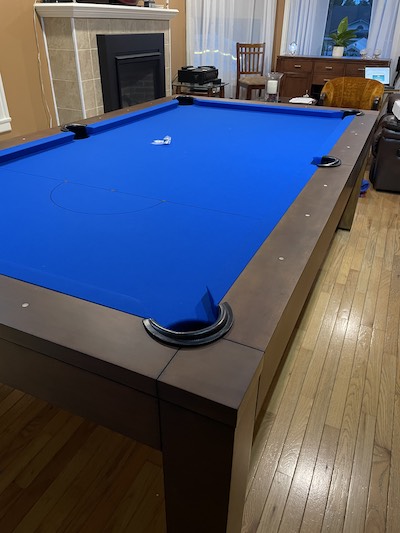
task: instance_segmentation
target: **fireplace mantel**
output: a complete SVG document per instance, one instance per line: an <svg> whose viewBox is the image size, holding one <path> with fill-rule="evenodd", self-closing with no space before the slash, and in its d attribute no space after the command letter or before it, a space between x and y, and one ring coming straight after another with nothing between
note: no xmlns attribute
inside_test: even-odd
<svg viewBox="0 0 400 533"><path fill-rule="evenodd" d="M35 2L35 9L40 17L84 18L88 19L91 18L121 19L152 20L170 20L180 12L175 9L151 8L132 6L104 4L82 3L56 3L45 3Z"/></svg>
<svg viewBox="0 0 400 533"><path fill-rule="evenodd" d="M153 8L119 5L67 2L41 3L35 2L35 10L41 21L58 124L73 122L104 113L104 108L96 35L163 33L164 37L165 88L167 96L172 94L171 71L171 44L170 20L180 12L175 9Z"/></svg>

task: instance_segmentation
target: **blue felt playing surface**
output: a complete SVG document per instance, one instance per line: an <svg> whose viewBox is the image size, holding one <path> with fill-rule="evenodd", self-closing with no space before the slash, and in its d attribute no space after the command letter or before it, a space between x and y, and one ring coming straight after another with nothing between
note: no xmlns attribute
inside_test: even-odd
<svg viewBox="0 0 400 533"><path fill-rule="evenodd" d="M219 302L245 266L316 170L312 160L329 152L353 117L342 119L340 112L296 112L288 108L283 112L269 111L271 107L214 101L179 107L174 100L153 109L91 127L89 138L75 141L70 133L61 134L51 143L44 141L0 152L1 226L0 273L140 316L153 318L166 326L184 319L206 320L210 318L200 302L208 288L215 301ZM170 145L153 145L153 141L167 136L173 138Z"/></svg>

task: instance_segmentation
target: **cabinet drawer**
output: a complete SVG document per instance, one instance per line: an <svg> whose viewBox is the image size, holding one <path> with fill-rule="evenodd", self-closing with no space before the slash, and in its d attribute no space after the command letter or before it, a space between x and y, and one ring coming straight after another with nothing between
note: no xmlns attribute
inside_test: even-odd
<svg viewBox="0 0 400 533"><path fill-rule="evenodd" d="M332 62L334 61L325 63L320 61L316 61L314 67L314 75L324 75L327 77L332 78L339 77L343 76L345 71L343 63Z"/></svg>
<svg viewBox="0 0 400 533"><path fill-rule="evenodd" d="M278 64L279 72L312 72L313 66L313 62L298 58L291 58L279 58Z"/></svg>
<svg viewBox="0 0 400 533"><path fill-rule="evenodd" d="M353 64L349 64L345 65L345 76L360 77L364 77L365 75L365 63L362 63L358 64L352 63Z"/></svg>
<svg viewBox="0 0 400 533"><path fill-rule="evenodd" d="M390 67L390 60L381 59L383 60L377 60L366 60L352 61L345 65L345 75L348 76L365 77L365 66L372 67Z"/></svg>
<svg viewBox="0 0 400 533"><path fill-rule="evenodd" d="M333 74L325 73L320 73L322 74L315 73L313 76L312 81L313 85L323 85L328 81L337 77L341 77Z"/></svg>

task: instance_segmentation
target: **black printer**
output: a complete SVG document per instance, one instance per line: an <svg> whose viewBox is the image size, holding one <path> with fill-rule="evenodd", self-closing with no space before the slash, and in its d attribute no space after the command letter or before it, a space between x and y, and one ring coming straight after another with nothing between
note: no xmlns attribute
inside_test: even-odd
<svg viewBox="0 0 400 533"><path fill-rule="evenodd" d="M178 70L178 81L181 82L195 84L203 84L211 82L218 78L218 69L213 66L201 66L197 67L191 66L185 66Z"/></svg>

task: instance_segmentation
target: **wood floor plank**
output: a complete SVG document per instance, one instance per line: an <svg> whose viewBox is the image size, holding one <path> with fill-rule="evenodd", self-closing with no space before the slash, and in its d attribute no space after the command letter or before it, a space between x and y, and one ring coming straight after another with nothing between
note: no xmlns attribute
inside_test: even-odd
<svg viewBox="0 0 400 533"><path fill-rule="evenodd" d="M38 453L25 467L6 490L0 494L0 530L5 531L16 526L16 520L7 521L1 519L6 515L9 517L20 517L23 512L29 510L34 500L40 493L40 487L32 487L31 498L28 498L25 489L31 486L37 478L42 475L43 471L47 466L61 446L64 446L71 438L71 434L82 423L82 419L75 417L63 411L57 411L52 419L42 430L43 435L53 434L53 438L45 442L44 446Z"/></svg>
<svg viewBox="0 0 400 533"><path fill-rule="evenodd" d="M243 531L250 532L254 532L259 524L266 498L270 489L284 444L303 384L308 367L311 363L310 351L301 349L298 353L298 358L296 362L296 369L291 374L286 386L284 395L279 407L272 427L267 440L258 461L256 475L254 475L248 487L246 504L244 509L243 524ZM278 418L280 423L275 423Z"/></svg>
<svg viewBox="0 0 400 533"><path fill-rule="evenodd" d="M106 439L98 446L82 465L76 477L71 478L71 482L60 498L47 504L48 511L44 519L45 527L41 526L42 533L50 533L54 531L65 530L65 524L74 521L76 527L78 522L74 519L81 509L82 504L90 507L92 487L100 484L102 479L110 479L114 468L122 468L125 463L124 456L129 443L127 439L123 439L120 435L112 434L108 434Z"/></svg>
<svg viewBox="0 0 400 533"><path fill-rule="evenodd" d="M138 471L133 481L121 498L115 509L115 513L117 517L114 522L111 516L107 522L101 522L96 513L92 514L85 523L80 526L80 531L85 532L90 532L95 527L111 531L125 531L133 516L138 512L149 489L151 487L160 471L156 466L148 462L144 462Z"/></svg>
<svg viewBox="0 0 400 533"><path fill-rule="evenodd" d="M82 421L77 430L70 434L68 442L54 457L50 462L33 481L27 489L22 489L14 483L9 487L7 492L1 494L0 509L6 509L0 520L0 531L3 533L14 532L19 523L30 511L38 501L44 497L54 481L57 477L66 467L72 458L86 441L93 430L95 426L91 423L86 421Z"/></svg>
<svg viewBox="0 0 400 533"><path fill-rule="evenodd" d="M337 326L344 332L345 336L341 348L339 364L327 413L326 420L327 425L335 428L340 429L342 422L351 375L357 343L357 338L353 335L346 335L348 322L348 319L340 319Z"/></svg>
<svg viewBox="0 0 400 533"><path fill-rule="evenodd" d="M387 517L387 522L386 529L387 533L396 533L398 530L400 522L400 478L399 474L400 470L400 394L396 394L395 401L393 423L393 434L391 452L390 472L388 498Z"/></svg>
<svg viewBox="0 0 400 533"><path fill-rule="evenodd" d="M301 523L306 505L316 463L319 445L318 437L310 440L306 434L302 449L296 468L290 488L280 526L280 531L299 531L301 527ZM316 427L308 425L313 429Z"/></svg>
<svg viewBox="0 0 400 533"><path fill-rule="evenodd" d="M271 489L265 505L259 525L255 533L274 533L278 531L283 511L284 510L286 497L291 483L291 477L277 471L275 474Z"/></svg>
<svg viewBox="0 0 400 533"><path fill-rule="evenodd" d="M339 271L335 282L344 285L346 284L351 270L351 266L355 252L357 243L359 236L359 229L357 232L357 225L361 225L360 217L356 217L355 224L350 233L346 248L343 255L343 259L341 263Z"/></svg>
<svg viewBox="0 0 400 533"><path fill-rule="evenodd" d="M3 384L0 390L2 393L0 405L0 421L2 416L10 410L24 395L24 393L20 391L16 390L10 389Z"/></svg>
<svg viewBox="0 0 400 533"><path fill-rule="evenodd" d="M141 503L137 510L133 515L125 530L128 531L134 531L138 533L146 533L151 530L150 526L154 521L155 516L163 512L162 507L162 500L159 495L162 493L163 481L162 472L152 464L155 476L147 491L144 491L143 498L141 499ZM122 530L118 523L113 528L112 532L117 533ZM132 513L132 505L127 509L131 515ZM155 530L154 533L158 533Z"/></svg>
<svg viewBox="0 0 400 533"><path fill-rule="evenodd" d="M342 265L349 241L350 232L339 230L337 231L326 259L321 268L324 275L322 284L320 290L330 294L334 285L338 283L337 279ZM310 314L314 310L310 307L309 307Z"/></svg>
<svg viewBox="0 0 400 533"><path fill-rule="evenodd" d="M299 338L304 339L304 332L298 332L294 340L295 345L283 362L279 369L279 378L278 382L274 384L273 392L266 400L265 404L267 405L264 412L268 410L272 414L276 415L282 402L282 399L287 389L289 380L290 380L294 370L294 366L298 363L298 358L303 359L303 357L308 357L308 352L302 348L302 344ZM293 388L293 382L289 385ZM298 353L302 349L302 354ZM298 371L293 373L297 375Z"/></svg>
<svg viewBox="0 0 400 533"><path fill-rule="evenodd" d="M313 399L309 398L308 396L300 395L291 423L280 458L277 468L279 472L292 478L296 467L309 417L313 403Z"/></svg>
<svg viewBox="0 0 400 533"><path fill-rule="evenodd" d="M32 397L28 395L23 395L9 408L3 414L0 419L0 438L6 445L13 440L34 417L34 411L39 412L45 406L45 402L37 401Z"/></svg>
<svg viewBox="0 0 400 533"><path fill-rule="evenodd" d="M382 267L376 304L375 310L374 323L374 328L386 331L387 316L388 312L389 300L390 292L391 272L384 267L382 262Z"/></svg>
<svg viewBox="0 0 400 533"><path fill-rule="evenodd" d="M253 532L257 529L265 503L266 498L268 494L275 474L284 443L286 433L287 433L295 407L293 404L291 409L288 405L288 410L285 417L279 417L280 424L274 423L266 444L264 448L257 467L256 474L251 481L250 486L248 487L246 504L244 508L243 523L243 531L248 532Z"/></svg>
<svg viewBox="0 0 400 533"><path fill-rule="evenodd" d="M363 313L361 321L362 324L369 327L375 327L375 320L377 303L379 291L379 287L383 260L375 255L371 266L371 270L370 275L368 281L368 286L365 292L365 301Z"/></svg>
<svg viewBox="0 0 400 533"><path fill-rule="evenodd" d="M109 480L105 483L100 484L96 483L91 492L88 501L80 503L76 510L76 518L70 521L67 528L65 528L65 533L73 533L78 526L80 532L90 532L92 528L103 529L107 523L107 528L112 530L116 521L121 520L118 510L124 499L127 493L131 491L132 487L136 490L139 499L142 492L142 488L138 482L138 478L145 464L150 463L149 458L149 448L140 444L136 443L131 447L126 461L122 461L114 468ZM157 468L161 472L161 468L153 463L153 466ZM162 498L162 492L160 496Z"/></svg>
<svg viewBox="0 0 400 533"><path fill-rule="evenodd" d="M374 274L375 270L373 266L375 261L375 253L380 223L380 219L379 216L372 216L369 212L365 226L366 232L364 253L360 267L360 274L359 276L356 291L366 293L371 292L372 288L370 282L370 277Z"/></svg>
<svg viewBox="0 0 400 533"><path fill-rule="evenodd" d="M318 454L305 509L302 520L300 531L302 533L320 533L324 517L327 498L333 470L339 436L339 429L325 425Z"/></svg>
<svg viewBox="0 0 400 533"><path fill-rule="evenodd" d="M64 411L57 411L54 417L42 428L42 433L48 436L48 440L44 448L32 459L24 470L15 478L15 483L22 488L27 488L47 466L54 457L67 442L82 423L84 421L79 417L75 417Z"/></svg>
<svg viewBox="0 0 400 533"><path fill-rule="evenodd" d="M343 295L338 313L338 317L342 319L349 319L355 295L359 273L354 270L350 270L348 274L346 282L344 285Z"/></svg>
<svg viewBox="0 0 400 533"><path fill-rule="evenodd" d="M368 490L370 479L374 440L376 418L361 411L361 413L358 432L347 501L347 505L344 522L343 533L363 533L364 529L368 495Z"/></svg>
<svg viewBox="0 0 400 533"><path fill-rule="evenodd" d="M353 366L340 433L331 486L329 492L326 511L323 524L323 528L336 532L342 531L346 512L348 493L350 483L361 409L370 341L372 332L370 328L361 325Z"/></svg>
<svg viewBox="0 0 400 533"><path fill-rule="evenodd" d="M15 533L26 533L26 531L35 531L42 523L46 523L46 518L57 503L63 496L68 487L71 485L93 454L93 451L99 449L103 444L106 434L105 429L97 425L89 436L87 440L81 447L64 469L25 516L15 529ZM116 435L117 440L120 435Z"/></svg>
<svg viewBox="0 0 400 533"><path fill-rule="evenodd" d="M367 369L362 407L362 411L374 417L378 417L379 398L381 385L382 368L384 341L384 334L382 331L373 329L370 346L369 356L367 364Z"/></svg>
<svg viewBox="0 0 400 533"><path fill-rule="evenodd" d="M367 245L368 239L366 235L360 235L356 245L355 252L352 259L351 266L351 270L355 270L360 273L362 271L365 252Z"/></svg>
<svg viewBox="0 0 400 533"><path fill-rule="evenodd" d="M365 532L377 532L386 531L386 524L388 500L388 491L391 456L390 451L375 444L374 446L371 470L365 525Z"/></svg>
<svg viewBox="0 0 400 533"><path fill-rule="evenodd" d="M387 314L387 321L385 329L385 346L384 348L386 352L396 355L398 352L399 328L400 320L400 256L396 256L393 258L390 283L390 289Z"/></svg>
<svg viewBox="0 0 400 533"><path fill-rule="evenodd" d="M392 272L393 261L395 256L396 244L397 229L391 225L389 225L386 238L386 243L384 255L383 260L384 258L384 268L389 271ZM392 219L390 224L393 224L393 219Z"/></svg>
<svg viewBox="0 0 400 533"><path fill-rule="evenodd" d="M9 485L14 482L23 470L42 449L45 446L49 439L48 435L39 431L29 441L25 441L24 446L20 440L17 446L13 446L10 452L2 455L1 462L2 468L4 468L2 476L0 478L0 493L4 492Z"/></svg>
<svg viewBox="0 0 400 533"><path fill-rule="evenodd" d="M384 353L383 356L378 408L376 430L375 439L375 443L379 446L386 449L391 450L392 444L393 421L395 397L396 377L396 366L398 362L396 357L392 355Z"/></svg>
<svg viewBox="0 0 400 533"><path fill-rule="evenodd" d="M324 318L326 315L326 311L330 298L330 294L328 293L321 292L315 306L318 311L313 315L313 321L308 327L302 342L302 347L307 350L313 350L317 342L318 337Z"/></svg>
<svg viewBox="0 0 400 533"><path fill-rule="evenodd" d="M253 443L250 461L249 472L246 493L247 497L255 478L265 445L268 439L275 421L276 415L268 411L262 412L262 418L261 422L258 426Z"/></svg>
<svg viewBox="0 0 400 533"><path fill-rule="evenodd" d="M164 501L162 505L158 510L158 511L155 515L152 522L149 527L149 531L156 533L167 533L166 529L165 508L165 504Z"/></svg>
<svg viewBox="0 0 400 533"><path fill-rule="evenodd" d="M318 380L304 381L304 394L313 396L313 403L295 472L293 476L293 480L288 497L284 515L281 524L282 531L289 530L300 530L304 511L307 503L308 494L312 481L319 448L324 428L325 421L334 384L339 360L337 347L343 342L344 330L341 326L341 320L335 321L336 314L330 314L330 320L324 320L324 326L325 332L321 332L315 353L319 356L319 365Z"/></svg>

